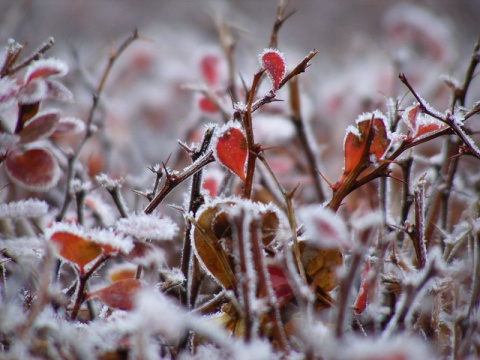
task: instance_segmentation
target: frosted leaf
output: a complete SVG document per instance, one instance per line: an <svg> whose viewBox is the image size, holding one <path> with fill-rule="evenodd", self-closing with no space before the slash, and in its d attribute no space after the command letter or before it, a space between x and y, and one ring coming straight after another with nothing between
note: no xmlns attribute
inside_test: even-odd
<svg viewBox="0 0 480 360"><path fill-rule="evenodd" d="M214 155L216 160L224 166L234 173L244 181L245 181L245 171L247 156L247 147L246 138L241 125L238 121L230 121L215 132L215 136L211 145L214 150L215 148Z"/></svg>
<svg viewBox="0 0 480 360"><path fill-rule="evenodd" d="M71 103L73 103L74 99L73 93L69 90L66 86L59 82L54 80L46 80L45 82L47 86L47 91L48 97L57 100L64 102Z"/></svg>
<svg viewBox="0 0 480 360"><path fill-rule="evenodd" d="M352 246L349 234L344 222L340 217L330 210L319 205L309 205L301 208L297 211L298 216L305 224L305 236L308 240L310 244L316 247L326 249L335 248L348 249Z"/></svg>
<svg viewBox="0 0 480 360"><path fill-rule="evenodd" d="M20 87L15 80L16 79L11 79L7 77L0 79L0 111L4 111L15 103Z"/></svg>
<svg viewBox="0 0 480 360"><path fill-rule="evenodd" d="M0 204L0 218L30 218L42 216L48 213L48 204L44 201L39 200L35 199L29 199L27 200L22 200L5 204Z"/></svg>
<svg viewBox="0 0 480 360"><path fill-rule="evenodd" d="M53 134L53 136L76 135L84 132L86 127L84 122L78 118L72 117L62 117L59 122Z"/></svg>
<svg viewBox="0 0 480 360"><path fill-rule="evenodd" d="M272 88L275 92L277 90L281 81L284 77L286 73L286 62L283 53L275 49L270 49L266 48L259 56L259 61L261 66L266 72L269 78L272 83Z"/></svg>
<svg viewBox="0 0 480 360"><path fill-rule="evenodd" d="M20 138L18 135L11 134L3 132L0 132L0 156L4 154L5 152L6 151L14 145L19 142Z"/></svg>
<svg viewBox="0 0 480 360"><path fill-rule="evenodd" d="M179 229L177 224L167 217L160 218L153 214L134 214L136 215L131 215L127 218L120 219L117 223L116 229L125 234L139 238L155 240L172 240L177 234Z"/></svg>
<svg viewBox="0 0 480 360"><path fill-rule="evenodd" d="M48 86L44 81L38 80L33 80L25 86L22 86L18 95L18 102L21 104L31 104L39 102L43 100L47 97L48 90Z"/></svg>
<svg viewBox="0 0 480 360"><path fill-rule="evenodd" d="M62 222L57 222L45 230L45 236L47 239L51 238L54 233L68 233L96 243L103 247L104 246L113 248L115 250L128 254L133 248L133 241L130 237L119 234L110 229L85 229L83 226L75 224Z"/></svg>
<svg viewBox="0 0 480 360"><path fill-rule="evenodd" d="M30 65L25 75L24 79L24 83L27 84L36 79L44 79L50 77L63 77L68 71L68 65L63 61L58 59L52 58L48 58L46 59L41 59L34 62Z"/></svg>
<svg viewBox="0 0 480 360"><path fill-rule="evenodd" d="M36 141L47 138L54 132L60 119L60 113L56 110L48 110L37 113L34 117L30 119L25 123L23 128L18 134L21 138L20 142L23 144Z"/></svg>
<svg viewBox="0 0 480 360"><path fill-rule="evenodd" d="M54 156L48 150L41 148L32 148L24 151L19 148L15 148L14 151L11 151L5 162L5 167L10 178L14 183L26 189L40 192L49 190L58 182L60 175L60 168Z"/></svg>
<svg viewBox="0 0 480 360"><path fill-rule="evenodd" d="M88 238L102 246L104 245L110 247L123 253L128 254L132 250L134 245L131 237L122 235L111 229L90 229L88 232Z"/></svg>

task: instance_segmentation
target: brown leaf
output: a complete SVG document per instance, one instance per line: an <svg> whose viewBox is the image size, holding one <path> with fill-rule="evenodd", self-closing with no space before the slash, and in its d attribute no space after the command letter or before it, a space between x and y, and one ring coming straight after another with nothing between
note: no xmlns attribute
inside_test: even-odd
<svg viewBox="0 0 480 360"><path fill-rule="evenodd" d="M305 241L299 241L299 247L301 255L301 260L307 275L311 280L314 283L321 288L324 292L328 292L334 289L337 285L336 272L337 269L343 262L342 252L338 249L321 249L311 246Z"/></svg>

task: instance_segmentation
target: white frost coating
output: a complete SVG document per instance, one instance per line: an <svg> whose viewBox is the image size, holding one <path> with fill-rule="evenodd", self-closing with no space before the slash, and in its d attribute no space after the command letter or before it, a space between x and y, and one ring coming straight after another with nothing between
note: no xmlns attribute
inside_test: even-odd
<svg viewBox="0 0 480 360"><path fill-rule="evenodd" d="M262 144L269 144L276 145L284 143L288 141L294 137L296 133L295 127L291 121L283 116L261 114L263 115L256 116L253 126L254 132L256 136L256 141Z"/></svg>
<svg viewBox="0 0 480 360"><path fill-rule="evenodd" d="M48 213L48 204L44 201L39 200L35 199L29 199L27 200L22 200L5 204L0 204L0 218L30 218L42 216Z"/></svg>
<svg viewBox="0 0 480 360"><path fill-rule="evenodd" d="M167 256L164 250L156 247L155 248L149 249L144 256L135 257L132 261L133 263L149 268L153 266L156 267L161 267L166 264Z"/></svg>
<svg viewBox="0 0 480 360"><path fill-rule="evenodd" d="M240 101L234 104L234 109L242 112L246 112L247 110L247 105L244 103Z"/></svg>
<svg viewBox="0 0 480 360"><path fill-rule="evenodd" d="M20 88L15 79L11 79L7 77L0 79L0 112L5 110L14 104L15 100Z"/></svg>
<svg viewBox="0 0 480 360"><path fill-rule="evenodd" d="M99 217L104 225L108 227L113 225L115 222L115 214L116 212L110 204L106 202L104 198L102 198L99 194L94 192L90 192L85 199L85 205L90 208L91 208L94 213Z"/></svg>
<svg viewBox="0 0 480 360"><path fill-rule="evenodd" d="M116 229L125 234L145 239L158 240L172 240L177 234L179 229L177 224L167 217L160 218L153 214L152 215L142 214L134 214L126 218L120 219L117 223Z"/></svg>
<svg viewBox="0 0 480 360"><path fill-rule="evenodd" d="M416 360L423 360L438 359L438 354L423 341L419 338L410 337L403 335L396 335L386 339L375 339L374 337L354 336L350 336L344 341L349 346L338 346L341 344L330 344L328 353L332 352L331 355L335 354L337 359L348 359L352 360L369 359L394 358Z"/></svg>
<svg viewBox="0 0 480 360"><path fill-rule="evenodd" d="M305 224L306 229L305 236L311 244L319 248L334 248L349 249L352 244L345 224L343 220L330 210L317 205L310 205L300 208L297 212L298 216Z"/></svg>
<svg viewBox="0 0 480 360"><path fill-rule="evenodd" d="M96 181L103 187L110 191L117 187L121 187L123 183L124 179L113 179L106 174L105 173L101 173L95 177Z"/></svg>
<svg viewBox="0 0 480 360"><path fill-rule="evenodd" d="M353 220L350 223L352 227L356 230L360 232L380 226L383 222L382 214L378 211L372 211L361 217Z"/></svg>
<svg viewBox="0 0 480 360"><path fill-rule="evenodd" d="M144 329L148 329L152 333L159 333L167 337L172 337L177 336L179 332L186 328L188 324L187 319L187 314L183 311L171 300L158 291L151 289L143 289L137 294L135 301L135 313L137 316L138 326Z"/></svg>
<svg viewBox="0 0 480 360"><path fill-rule="evenodd" d="M20 140L20 137L17 135L1 132L3 133L0 133L0 155L1 155Z"/></svg>
<svg viewBox="0 0 480 360"><path fill-rule="evenodd" d="M4 240L0 240L0 249L7 249L9 255L21 264L28 264L30 267L34 262L34 261L42 258L44 254L45 250L45 241L40 238L32 237L17 237L19 238Z"/></svg>

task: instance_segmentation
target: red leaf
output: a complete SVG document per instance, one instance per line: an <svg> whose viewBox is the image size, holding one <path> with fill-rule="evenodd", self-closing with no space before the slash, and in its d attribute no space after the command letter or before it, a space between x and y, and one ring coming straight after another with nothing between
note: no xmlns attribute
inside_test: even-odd
<svg viewBox="0 0 480 360"><path fill-rule="evenodd" d="M44 149L35 148L24 151L17 149L8 154L5 164L7 172L11 179L17 184L27 189L34 191L45 191L55 186L59 178L60 173L58 165L56 160L51 153Z"/></svg>
<svg viewBox="0 0 480 360"><path fill-rule="evenodd" d="M216 157L219 162L237 175L245 182L245 164L247 157L247 145L245 136L241 129L233 126L230 126L219 135L216 145Z"/></svg>
<svg viewBox="0 0 480 360"><path fill-rule="evenodd" d="M201 110L208 113L213 113L218 112L218 109L216 105L206 97L204 96L203 96L198 99L198 105L200 109Z"/></svg>
<svg viewBox="0 0 480 360"><path fill-rule="evenodd" d="M267 74L272 82L273 90L277 90L280 83L284 76L286 71L286 67L285 60L282 53L274 49L267 49L260 55L260 60L262 68L266 70Z"/></svg>
<svg viewBox="0 0 480 360"><path fill-rule="evenodd" d="M42 139L47 138L54 132L58 123L59 123L60 117L59 113L56 111L48 111L46 112L39 113L27 122L25 124L23 128L18 134L20 137L20 143L24 144Z"/></svg>
<svg viewBox="0 0 480 360"><path fill-rule="evenodd" d="M364 134L362 134L352 128L351 130L347 130L347 132L344 143L344 159L345 163L344 170L344 175L348 174L354 170L362 158L367 144Z"/></svg>
<svg viewBox="0 0 480 360"><path fill-rule="evenodd" d="M370 265L368 259L367 260L364 269L362 273L361 285L360 286L359 292L353 306L354 312L357 314L361 314L365 309L367 305L368 287L367 277L370 270Z"/></svg>
<svg viewBox="0 0 480 360"><path fill-rule="evenodd" d="M207 55L202 58L200 62L200 66L203 77L205 81L209 86L213 86L218 83L218 74L219 58L214 55Z"/></svg>
<svg viewBox="0 0 480 360"><path fill-rule="evenodd" d="M273 289L277 299L277 303L279 308L283 307L294 295L292 290L285 275L283 271L279 266L275 265L268 265L268 271Z"/></svg>
<svg viewBox="0 0 480 360"><path fill-rule="evenodd" d="M374 133L372 142L369 149L369 154L374 155L377 162L381 158L389 146L391 141L388 134L388 130L383 119L381 118L375 118L373 121L373 129Z"/></svg>
<svg viewBox="0 0 480 360"><path fill-rule="evenodd" d="M102 249L100 245L90 240L84 239L83 237L67 232L55 232L50 238L50 240L55 246L61 258L76 265L80 272L80 275L84 273L85 266L102 254Z"/></svg>
<svg viewBox="0 0 480 360"><path fill-rule="evenodd" d="M122 310L130 310L133 308L134 298L135 296L141 288L141 282L136 279L123 279L115 282L111 285L104 288L96 291L88 295L86 298L97 297L104 303L110 307L116 308Z"/></svg>

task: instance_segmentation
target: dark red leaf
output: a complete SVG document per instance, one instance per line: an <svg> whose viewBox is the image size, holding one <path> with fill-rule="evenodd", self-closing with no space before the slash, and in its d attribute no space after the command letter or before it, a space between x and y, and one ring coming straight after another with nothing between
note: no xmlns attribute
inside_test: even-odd
<svg viewBox="0 0 480 360"><path fill-rule="evenodd" d="M268 265L268 271L273 289L277 300L277 304L279 308L283 307L289 300L293 298L294 294L282 269L277 265Z"/></svg>
<svg viewBox="0 0 480 360"><path fill-rule="evenodd" d="M282 53L274 49L266 49L261 55L260 60L262 68L266 70L266 72L270 79L272 83L272 87L274 91L277 90L280 83L284 76L285 76L286 68L285 60Z"/></svg>
<svg viewBox="0 0 480 360"><path fill-rule="evenodd" d="M25 124L22 130L18 134L20 137L20 143L24 143L23 144L35 141L45 138L49 137L55 130L58 123L59 123L60 117L59 112L50 110L52 111L42 112L44 113L39 113Z"/></svg>
<svg viewBox="0 0 480 360"><path fill-rule="evenodd" d="M242 130L233 126L230 126L219 135L216 146L216 157L219 162L237 175L245 182L245 164L247 157L247 147L246 138Z"/></svg>
<svg viewBox="0 0 480 360"><path fill-rule="evenodd" d="M5 163L7 172L11 179L17 184L27 189L34 191L45 191L55 186L59 178L60 173L58 165L56 160L51 153L44 149L36 148L24 151L17 149L9 153Z"/></svg>

